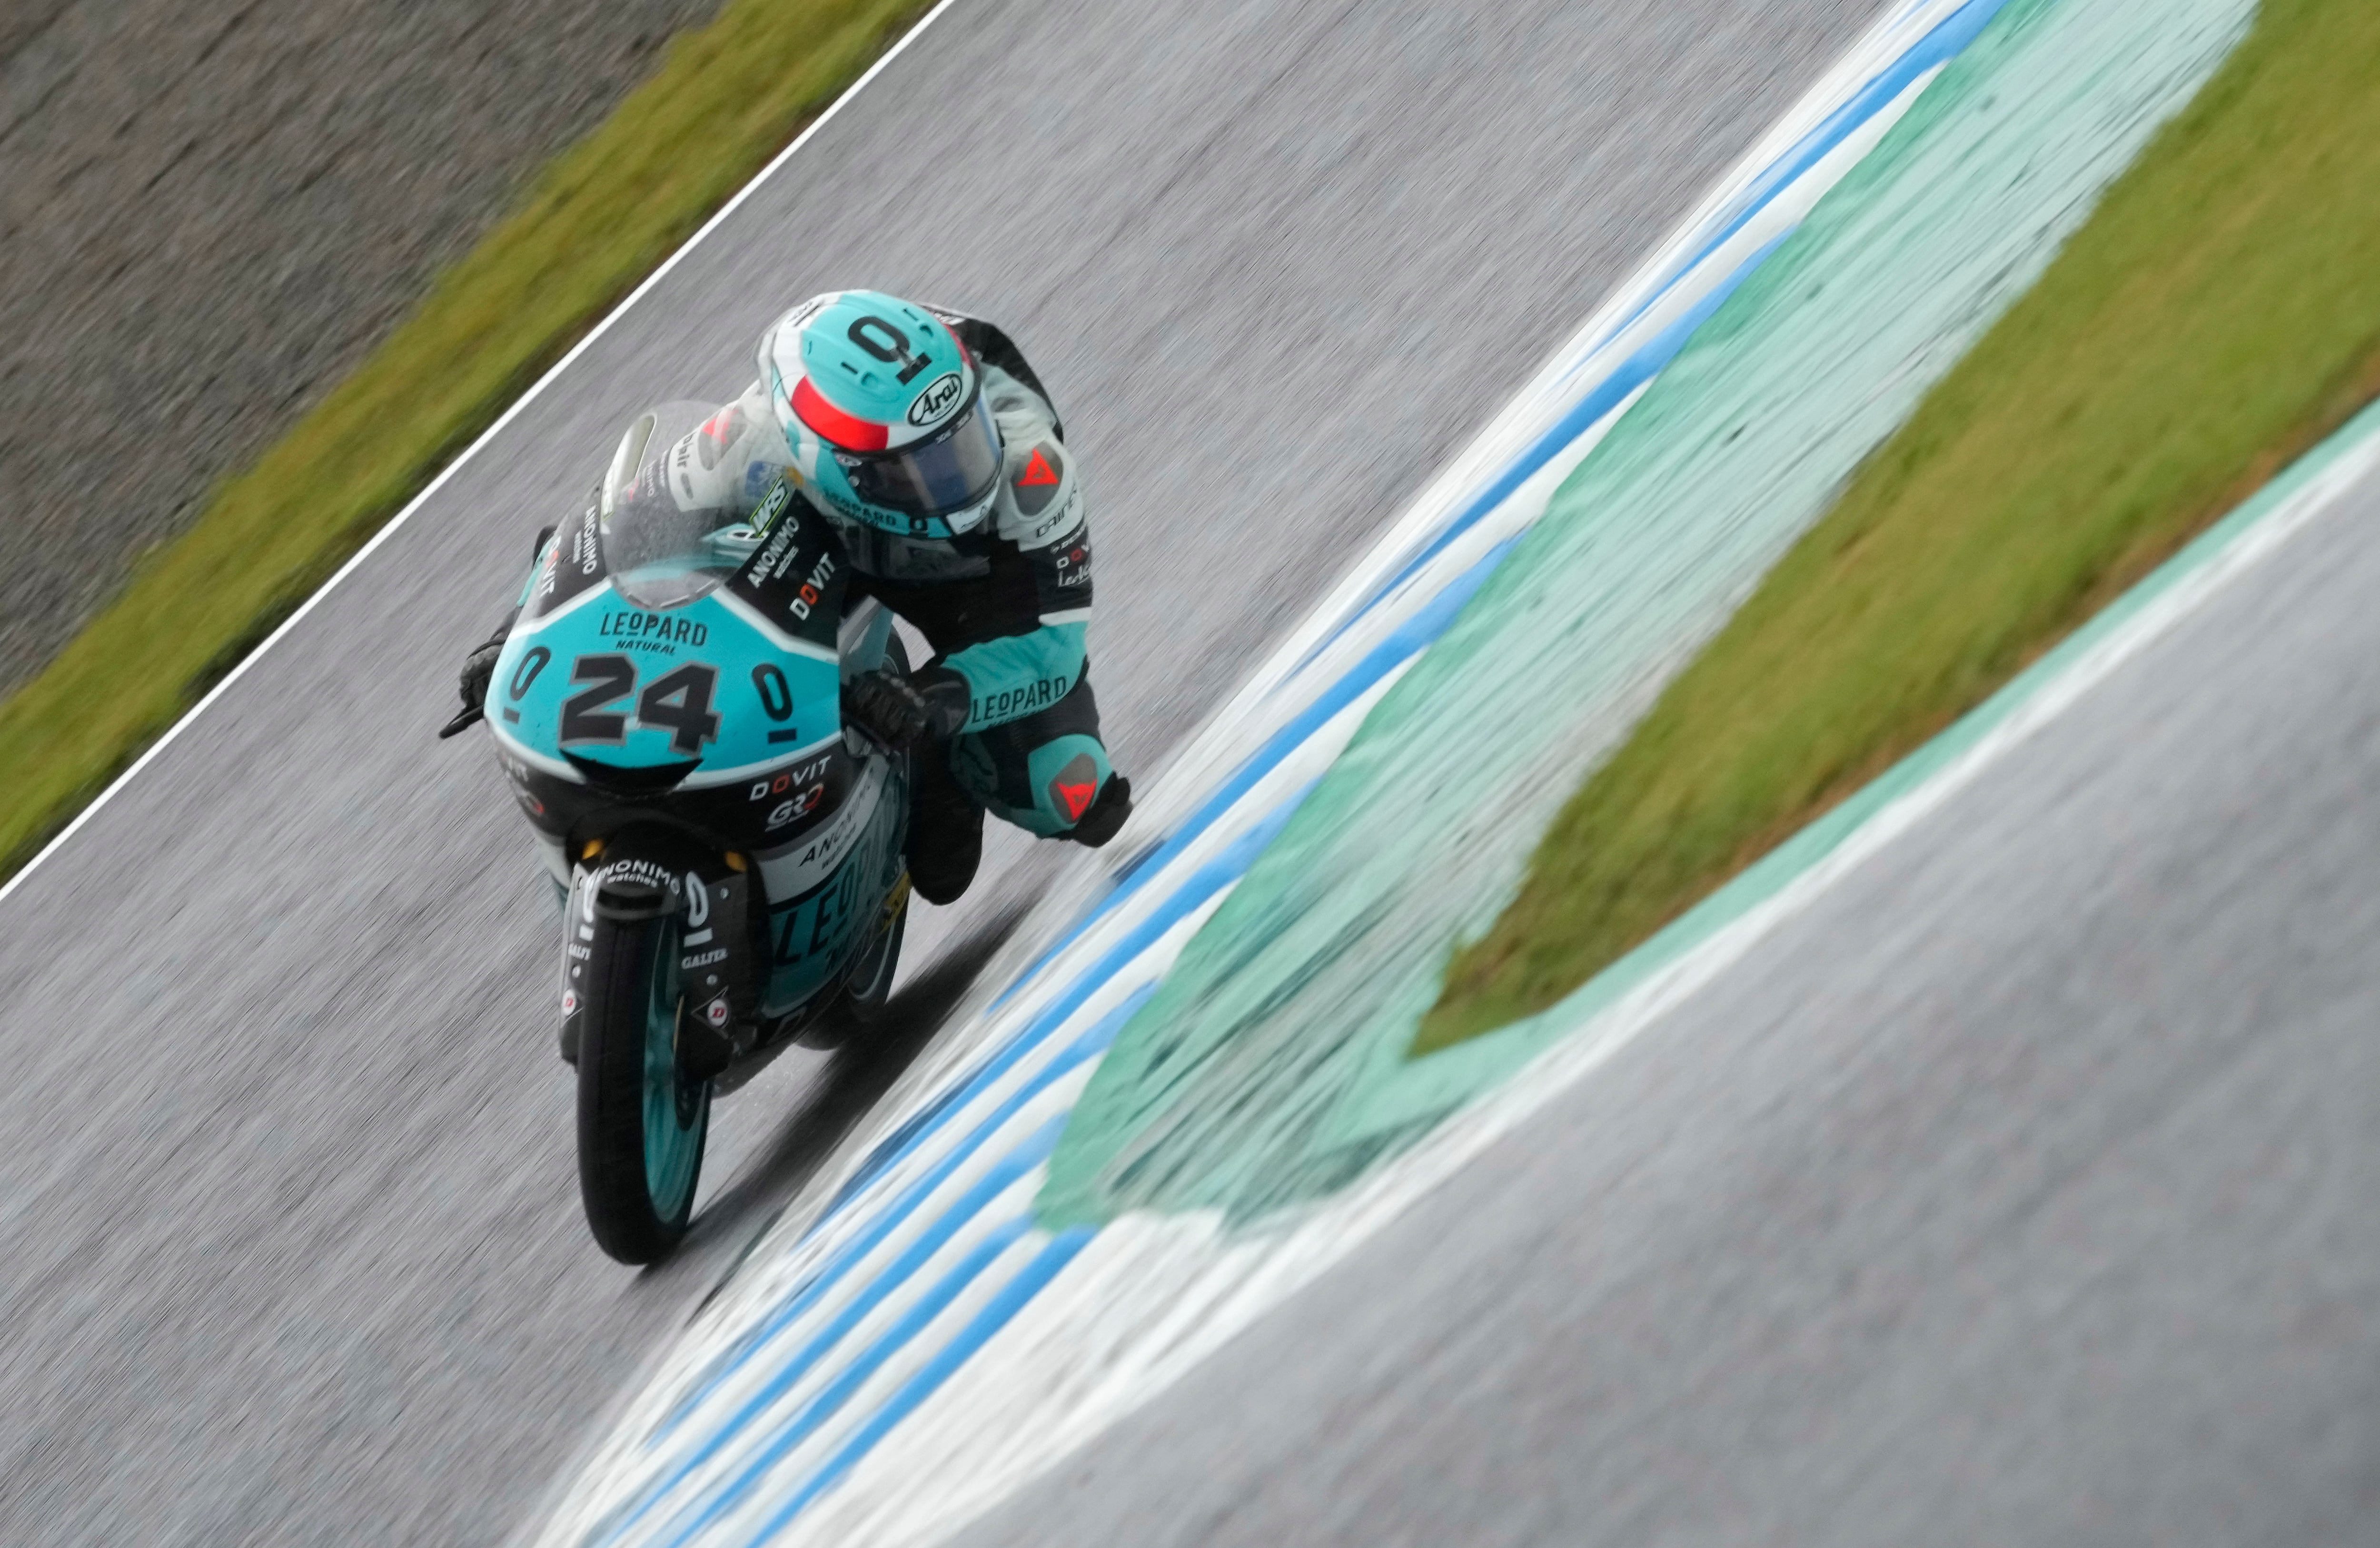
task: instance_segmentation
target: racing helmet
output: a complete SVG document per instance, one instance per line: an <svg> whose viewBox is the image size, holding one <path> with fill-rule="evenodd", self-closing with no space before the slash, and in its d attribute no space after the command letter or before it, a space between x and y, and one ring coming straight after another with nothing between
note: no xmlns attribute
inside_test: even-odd
<svg viewBox="0 0 2380 1548"><path fill-rule="evenodd" d="M982 394L981 371L952 330L924 307L874 291L842 291L816 296L791 310L762 335L757 353L761 380L793 454L795 475L807 492L844 518L900 536L929 538L960 536L982 525L997 490L1003 453L997 424Z"/></svg>

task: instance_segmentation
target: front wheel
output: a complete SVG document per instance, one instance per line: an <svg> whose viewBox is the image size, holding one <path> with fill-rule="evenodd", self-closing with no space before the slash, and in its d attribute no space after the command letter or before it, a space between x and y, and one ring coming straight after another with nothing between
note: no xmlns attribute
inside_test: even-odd
<svg viewBox="0 0 2380 1548"><path fill-rule="evenodd" d="M711 1087L681 1072L676 1046L684 999L679 980L679 918L670 914L640 921L595 920L578 1068L578 1156L583 1205L594 1238L605 1253L625 1264L650 1264L667 1255L684 1235L691 1212L706 1138Z"/></svg>

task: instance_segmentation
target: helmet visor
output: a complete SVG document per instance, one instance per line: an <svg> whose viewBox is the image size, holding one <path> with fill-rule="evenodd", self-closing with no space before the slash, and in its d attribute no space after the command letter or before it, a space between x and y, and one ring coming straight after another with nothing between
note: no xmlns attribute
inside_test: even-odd
<svg viewBox="0 0 2380 1548"><path fill-rule="evenodd" d="M978 390L965 410L945 429L924 441L887 452L861 455L835 453L856 495L868 503L918 517L941 516L976 505L990 493L1002 469L1002 448L997 429Z"/></svg>

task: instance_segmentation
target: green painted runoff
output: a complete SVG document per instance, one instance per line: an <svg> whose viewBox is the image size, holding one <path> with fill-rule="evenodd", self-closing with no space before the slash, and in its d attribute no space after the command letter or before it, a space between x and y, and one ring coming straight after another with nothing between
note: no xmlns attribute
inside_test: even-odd
<svg viewBox="0 0 2380 1548"><path fill-rule="evenodd" d="M2006 314L1854 478L1839 503L1787 556L1606 765L1565 804L1538 846L1519 896L1486 935L1458 950L1414 1050L1439 1050L1549 1006L1982 700L2293 458L2380 394L2380 10L2364 0L2266 0L2246 42L2118 183L2031 292Z"/></svg>

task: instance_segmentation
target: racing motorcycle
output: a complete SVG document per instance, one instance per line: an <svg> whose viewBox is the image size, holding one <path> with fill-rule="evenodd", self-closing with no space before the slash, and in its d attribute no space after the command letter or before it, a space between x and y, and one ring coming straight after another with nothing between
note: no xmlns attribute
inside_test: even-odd
<svg viewBox="0 0 2380 1548"><path fill-rule="evenodd" d="M700 404L664 404L634 418L578 519L544 536L480 711L466 710L441 734L453 734L485 714L504 772L564 900L565 942L558 988L561 1056L576 1067L578 1162L584 1211L599 1246L626 1264L654 1263L674 1249L690 1220L713 1096L732 1091L793 1042L831 1047L873 1017L890 993L906 918L909 758L844 722L842 685L862 671L910 669L889 612L869 600L844 617L842 550L823 520L782 476L747 517L684 512L636 490L663 489L672 450L711 412Z"/></svg>

